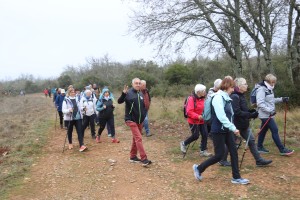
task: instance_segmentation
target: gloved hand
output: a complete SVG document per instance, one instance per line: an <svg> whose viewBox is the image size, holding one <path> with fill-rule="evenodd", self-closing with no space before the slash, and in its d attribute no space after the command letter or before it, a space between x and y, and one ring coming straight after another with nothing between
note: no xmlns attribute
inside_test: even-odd
<svg viewBox="0 0 300 200"><path fill-rule="evenodd" d="M250 114L250 118L253 118L254 119L258 117L258 112L256 110L255 112L251 112Z"/></svg>
<svg viewBox="0 0 300 200"><path fill-rule="evenodd" d="M289 97L282 97L282 101L285 103L287 103L289 101Z"/></svg>
<svg viewBox="0 0 300 200"><path fill-rule="evenodd" d="M276 111L274 110L270 112L270 116L272 116L276 115Z"/></svg>
<svg viewBox="0 0 300 200"><path fill-rule="evenodd" d="M256 112L256 109L250 109L247 111L251 113Z"/></svg>

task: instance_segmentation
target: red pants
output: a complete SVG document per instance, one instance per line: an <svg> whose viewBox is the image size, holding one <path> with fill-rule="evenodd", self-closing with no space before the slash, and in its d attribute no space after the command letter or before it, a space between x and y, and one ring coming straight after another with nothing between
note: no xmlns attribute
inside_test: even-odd
<svg viewBox="0 0 300 200"><path fill-rule="evenodd" d="M143 146L142 139L142 132L143 124L138 124L134 122L130 121L126 121L126 125L129 126L132 132L133 139L132 141L132 145L130 153L130 158L137 156L137 152L138 150L141 158L141 160L143 160L147 159L147 156Z"/></svg>

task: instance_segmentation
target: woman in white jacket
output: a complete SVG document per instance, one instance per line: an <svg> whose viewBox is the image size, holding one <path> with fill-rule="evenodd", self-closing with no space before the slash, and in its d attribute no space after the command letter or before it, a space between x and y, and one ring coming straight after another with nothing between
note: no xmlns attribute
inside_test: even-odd
<svg viewBox="0 0 300 200"><path fill-rule="evenodd" d="M68 125L68 130L67 130L69 145L69 149L73 149L72 138L73 126L75 125L76 130L78 137L79 144L80 148L79 151L82 152L88 148L83 144L82 119L82 109L79 104L79 103L76 99L76 94L74 89L71 87L68 91L68 95L63 102L62 109L63 114L64 112L64 119L69 122Z"/></svg>
<svg viewBox="0 0 300 200"><path fill-rule="evenodd" d="M96 138L95 127L96 108L96 104L97 100L96 98L92 98L92 91L88 90L85 90L84 95L81 99L80 102L80 106L83 111L83 139L84 137L84 132L86 129L88 125L90 125L91 135L94 140Z"/></svg>

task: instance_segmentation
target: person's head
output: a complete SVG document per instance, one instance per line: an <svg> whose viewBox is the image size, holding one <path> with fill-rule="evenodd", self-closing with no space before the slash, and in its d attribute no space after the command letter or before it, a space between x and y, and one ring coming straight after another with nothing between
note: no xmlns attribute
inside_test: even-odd
<svg viewBox="0 0 300 200"><path fill-rule="evenodd" d="M63 97L65 94L65 89L59 89L58 91Z"/></svg>
<svg viewBox="0 0 300 200"><path fill-rule="evenodd" d="M145 80L141 80L141 84L140 88L141 90L145 90L146 88L146 81Z"/></svg>
<svg viewBox="0 0 300 200"><path fill-rule="evenodd" d="M234 90L235 83L234 82L232 78L233 77L227 76L222 80L221 84L220 89L224 91L225 92L226 92L230 95Z"/></svg>
<svg viewBox="0 0 300 200"><path fill-rule="evenodd" d="M74 88L73 85L69 85L68 87L68 91L70 88Z"/></svg>
<svg viewBox="0 0 300 200"><path fill-rule="evenodd" d="M264 80L270 85L274 87L276 83L277 79L273 74L267 74Z"/></svg>
<svg viewBox="0 0 300 200"><path fill-rule="evenodd" d="M197 96L200 97L204 97L206 94L206 86L205 86L201 84L197 84L195 87L194 91Z"/></svg>
<svg viewBox="0 0 300 200"><path fill-rule="evenodd" d="M132 79L132 86L135 90L139 91L140 90L141 82L139 78L136 78Z"/></svg>
<svg viewBox="0 0 300 200"><path fill-rule="evenodd" d="M87 99L89 99L91 96L92 92L89 90L85 90L85 92L84 92Z"/></svg>
<svg viewBox="0 0 300 200"><path fill-rule="evenodd" d="M103 96L105 97L109 97L110 93L109 89L108 88L104 88L106 89L103 89Z"/></svg>
<svg viewBox="0 0 300 200"><path fill-rule="evenodd" d="M76 93L75 94L75 89L73 88L69 88L68 91L68 96L73 97L75 97Z"/></svg>
<svg viewBox="0 0 300 200"><path fill-rule="evenodd" d="M79 95L80 93L80 91L77 87L75 90L76 95Z"/></svg>
<svg viewBox="0 0 300 200"><path fill-rule="evenodd" d="M94 83L92 88L95 89L97 89L97 87L96 83Z"/></svg>
<svg viewBox="0 0 300 200"><path fill-rule="evenodd" d="M248 85L245 79L243 78L237 78L234 80L235 86L236 87L237 87L240 93L245 93L247 91L248 87Z"/></svg>
<svg viewBox="0 0 300 200"><path fill-rule="evenodd" d="M216 79L214 82L214 91L218 91L220 88L220 87L222 80L220 79Z"/></svg>

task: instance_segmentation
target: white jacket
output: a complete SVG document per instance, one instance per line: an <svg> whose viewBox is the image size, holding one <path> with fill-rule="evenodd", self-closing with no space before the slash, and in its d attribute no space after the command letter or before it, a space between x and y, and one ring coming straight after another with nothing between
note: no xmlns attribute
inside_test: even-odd
<svg viewBox="0 0 300 200"><path fill-rule="evenodd" d="M70 97L65 97L65 98L62 105L62 111L64 115L64 119L65 121L69 121L73 120L72 113L70 111L71 108L73 108L73 105L71 101ZM78 109L80 113L81 119L83 118L82 113L83 111L80 105L80 102L76 101Z"/></svg>
<svg viewBox="0 0 300 200"><path fill-rule="evenodd" d="M90 115L96 114L96 102L97 102L96 98L90 98L88 101L86 97L82 97L80 101L80 108L82 111L85 107L86 109L86 111L83 111L83 114L87 116L92 116Z"/></svg>

